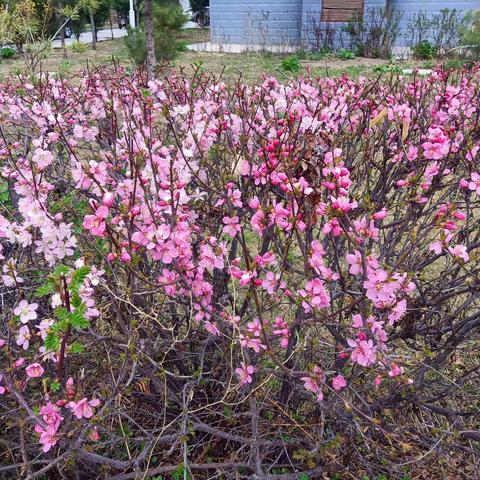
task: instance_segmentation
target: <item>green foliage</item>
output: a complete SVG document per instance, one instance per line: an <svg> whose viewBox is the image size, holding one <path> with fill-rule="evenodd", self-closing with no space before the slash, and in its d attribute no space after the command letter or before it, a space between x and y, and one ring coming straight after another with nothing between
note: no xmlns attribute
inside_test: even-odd
<svg viewBox="0 0 480 480"><path fill-rule="evenodd" d="M70 346L70 351L75 354L81 354L85 352L85 346L79 342L75 341Z"/></svg>
<svg viewBox="0 0 480 480"><path fill-rule="evenodd" d="M191 478L190 474L189 473L185 468L183 465L179 465L178 469L177 470L172 472L170 475L171 480L190 480Z"/></svg>
<svg viewBox="0 0 480 480"><path fill-rule="evenodd" d="M69 267L60 263L46 279L44 284L39 286L36 290L36 296L43 297L57 292L65 294L63 291L65 284L68 284L68 290L70 297L70 305L73 311L69 311L64 305L54 308L54 316L57 321L53 324L45 339L45 347L47 351L57 351L60 347L60 334L65 333L70 327L76 329L84 329L89 327L90 323L85 316L87 308L79 295L79 291L91 270L88 266L85 265L73 270ZM83 350L83 345L79 344L75 348L80 354ZM68 282L64 277L70 276Z"/></svg>
<svg viewBox="0 0 480 480"><path fill-rule="evenodd" d="M55 333L53 332L49 332L46 337L44 343L46 350L55 352L59 350L60 346L60 340L59 336Z"/></svg>
<svg viewBox="0 0 480 480"><path fill-rule="evenodd" d="M283 70L287 72L293 73L297 73L300 69L300 61L298 57L299 56L290 56L282 60L280 65L282 69Z"/></svg>
<svg viewBox="0 0 480 480"><path fill-rule="evenodd" d="M426 11L419 11L412 16L406 26L406 36L410 47L414 50L420 45L425 42L430 43L434 46L436 50L429 53L427 48L426 55L433 55L430 58L447 52L454 47L458 46L462 32L468 23L467 18L461 10L453 9L441 9L436 15ZM418 58L428 58L419 56Z"/></svg>
<svg viewBox="0 0 480 480"><path fill-rule="evenodd" d="M69 287L70 292L78 292L79 288L81 287L91 270L89 266L83 265L85 266L80 267L72 273L71 280Z"/></svg>
<svg viewBox="0 0 480 480"><path fill-rule="evenodd" d="M130 58L138 65L145 63L147 55L146 44L146 37L143 28L133 28L127 27L127 35L124 39L125 44L129 53Z"/></svg>
<svg viewBox="0 0 480 480"><path fill-rule="evenodd" d="M356 58L354 52L348 49L342 48L343 49L339 49L336 53L336 57L342 60L348 60Z"/></svg>
<svg viewBox="0 0 480 480"><path fill-rule="evenodd" d="M34 37L38 31L40 22L36 15L35 5L33 0L21 0L12 3L8 8L0 8L0 44L13 44L21 46Z"/></svg>
<svg viewBox="0 0 480 480"><path fill-rule="evenodd" d="M164 60L169 61L174 59L182 48L182 43L176 39L176 33L181 29L185 22L186 18L180 6L175 3L167 2L160 4L154 4L152 13L153 17L154 35L155 52L157 60ZM140 65L145 63L147 55L146 44L146 35L143 25L136 29L128 28L128 34L125 38L125 43L130 57L136 64Z"/></svg>
<svg viewBox="0 0 480 480"><path fill-rule="evenodd" d="M40 286L36 289L35 294L38 297L42 297L55 293L55 287L53 282L48 282L45 284Z"/></svg>
<svg viewBox="0 0 480 480"><path fill-rule="evenodd" d="M81 307L76 308L75 311L70 313L69 318L71 324L74 328L79 329L83 329L87 328L90 324L88 320L89 319L86 319L84 315L86 310L86 306L82 303Z"/></svg>
<svg viewBox="0 0 480 480"><path fill-rule="evenodd" d="M75 53L85 53L87 50L87 45L79 41L74 41L71 46L71 50Z"/></svg>
<svg viewBox="0 0 480 480"><path fill-rule="evenodd" d="M422 59L426 60L431 59L438 56L439 51L437 47L433 45L429 40L423 40L413 47L412 52L414 57L418 59Z"/></svg>
<svg viewBox="0 0 480 480"><path fill-rule="evenodd" d="M2 49L1 47L0 54L1 58L6 59L10 58L16 53L14 49L10 47L3 47Z"/></svg>
<svg viewBox="0 0 480 480"><path fill-rule="evenodd" d="M472 14L471 12L467 17L466 21L466 25L461 31L462 45L468 46L468 48L478 59L480 56L480 9Z"/></svg>
<svg viewBox="0 0 480 480"><path fill-rule="evenodd" d="M188 50L188 43L184 41L178 41L177 44L177 51L180 52L187 52Z"/></svg>
<svg viewBox="0 0 480 480"><path fill-rule="evenodd" d="M396 75L402 74L402 68L397 65L390 64L388 65L381 65L374 67L373 72L377 74L383 74L387 73L398 74Z"/></svg>
<svg viewBox="0 0 480 480"><path fill-rule="evenodd" d="M50 390L54 393L55 393L59 392L61 388L61 384L60 383L56 381L52 381L50 384Z"/></svg>

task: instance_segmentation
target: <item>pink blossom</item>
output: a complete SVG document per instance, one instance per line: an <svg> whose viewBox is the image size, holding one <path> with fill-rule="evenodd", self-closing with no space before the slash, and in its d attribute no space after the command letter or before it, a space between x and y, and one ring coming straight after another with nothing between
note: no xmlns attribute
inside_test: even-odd
<svg viewBox="0 0 480 480"><path fill-rule="evenodd" d="M353 275L358 275L362 273L363 269L362 260L362 256L360 252L356 251L352 254L347 254L346 256L346 260L349 265L350 265L349 269L349 273Z"/></svg>
<svg viewBox="0 0 480 480"><path fill-rule="evenodd" d="M387 374L391 377L395 377L399 376L403 373L403 369L396 364L392 362L391 365L390 370Z"/></svg>
<svg viewBox="0 0 480 480"><path fill-rule="evenodd" d="M444 144L438 143L424 142L422 146L424 150L424 154L425 158L430 159L438 160L443 158L448 152L448 146L445 150Z"/></svg>
<svg viewBox="0 0 480 480"><path fill-rule="evenodd" d="M86 215L84 219L83 226L85 229L89 230L92 235L102 237L105 235L106 225L105 220L110 212L106 206L102 205L97 209L93 215Z"/></svg>
<svg viewBox="0 0 480 480"><path fill-rule="evenodd" d="M411 162L417 159L418 157L418 148L414 146L409 146L407 153L407 159Z"/></svg>
<svg viewBox="0 0 480 480"><path fill-rule="evenodd" d="M60 415L60 408L50 402L49 402L40 409L40 414L45 423L54 427L57 431L61 422L65 418Z"/></svg>
<svg viewBox="0 0 480 480"><path fill-rule="evenodd" d="M472 172L471 175L471 180L468 184L468 189L472 191L475 191L479 196L480 194L480 174L477 172Z"/></svg>
<svg viewBox="0 0 480 480"><path fill-rule="evenodd" d="M475 145L468 153L467 151L466 159L469 161L474 161L474 159L480 149L480 147L479 145Z"/></svg>
<svg viewBox="0 0 480 480"><path fill-rule="evenodd" d="M347 385L347 383L345 379L342 375L339 374L332 379L332 386L334 390L339 391L346 387Z"/></svg>
<svg viewBox="0 0 480 480"><path fill-rule="evenodd" d="M35 310L38 308L38 304L36 303L29 304L26 300L22 300L19 304L14 310L14 314L20 317L20 321L25 324L30 320L33 320L37 318L37 314Z"/></svg>
<svg viewBox="0 0 480 480"><path fill-rule="evenodd" d="M68 399L69 399L73 398L75 394L74 381L72 377L70 377L67 379L66 386L66 395Z"/></svg>
<svg viewBox="0 0 480 480"><path fill-rule="evenodd" d="M35 427L35 431L41 435L39 441L42 445L42 452L47 453L54 446L55 446L58 440L58 436L57 431L52 425L48 425L46 429L43 429L41 426L37 425Z"/></svg>
<svg viewBox="0 0 480 480"><path fill-rule="evenodd" d="M302 305L306 313L309 313L312 309L317 308L327 308L330 304L330 296L325 288L323 283L320 278L315 278L308 281L305 286L305 289L298 292L301 298L303 298Z"/></svg>
<svg viewBox="0 0 480 480"><path fill-rule="evenodd" d="M262 282L262 286L269 294L273 294L277 289L278 288L285 288L285 282L284 282L280 280L281 276L278 272L278 274L274 274L273 272L269 271L268 273L267 271L265 278Z"/></svg>
<svg viewBox="0 0 480 480"><path fill-rule="evenodd" d="M380 211L376 212L372 215L372 219L376 220L380 220L384 219L388 215L388 211L386 208L382 208Z"/></svg>
<svg viewBox="0 0 480 480"><path fill-rule="evenodd" d="M463 259L464 262L468 262L469 258L469 255L467 251L467 247L464 245L454 245L456 246L448 247L449 252L452 256Z"/></svg>
<svg viewBox="0 0 480 480"><path fill-rule="evenodd" d="M238 376L241 384L247 384L251 383L253 379L252 376L255 371L255 367L252 365L248 365L243 362L242 362L240 367L236 369L235 368L235 372Z"/></svg>
<svg viewBox="0 0 480 480"><path fill-rule="evenodd" d="M115 199L115 195L111 192L105 192L105 193L102 198L102 205L108 208L112 207L113 204Z"/></svg>
<svg viewBox="0 0 480 480"><path fill-rule="evenodd" d="M404 299L398 302L394 307L391 312L388 316L389 324L391 325L397 321L403 316L407 309L407 301Z"/></svg>
<svg viewBox="0 0 480 480"><path fill-rule="evenodd" d="M44 150L40 148L37 148L34 153L32 159L38 166L40 170L44 170L46 168L51 164L53 160L53 156L51 152L47 150Z"/></svg>
<svg viewBox="0 0 480 480"><path fill-rule="evenodd" d="M275 328L273 332L275 336L276 335L280 337L280 344L284 349L288 346L290 335L288 324L281 316L275 318L274 323Z"/></svg>
<svg viewBox="0 0 480 480"><path fill-rule="evenodd" d="M20 346L25 350L29 349L29 344L31 336L28 326L24 325L25 326L20 327L16 340L16 344Z"/></svg>
<svg viewBox="0 0 480 480"><path fill-rule="evenodd" d="M429 244L429 250L433 251L434 253L438 255L442 252L443 248L443 242L439 240L435 240Z"/></svg>
<svg viewBox="0 0 480 480"><path fill-rule="evenodd" d="M222 220L225 226L223 228L223 232L233 238L241 231L241 227L239 223L239 218L238 216L230 217L225 216Z"/></svg>
<svg viewBox="0 0 480 480"><path fill-rule="evenodd" d="M41 323L35 326L39 330L39 334L43 341L47 336L48 332L51 326L53 325L54 321L53 319L45 319L40 322Z"/></svg>
<svg viewBox="0 0 480 480"><path fill-rule="evenodd" d="M344 213L346 213L354 209L359 205L356 201L351 201L346 197L340 197L336 198L332 196L331 198L331 202L332 208L339 210Z"/></svg>
<svg viewBox="0 0 480 480"><path fill-rule="evenodd" d="M90 418L94 415L92 407L96 407L100 404L100 400L96 399L91 399L93 400L88 401L87 396L77 402L72 401L67 403L66 407L70 409L76 418L80 419L83 418Z"/></svg>
<svg viewBox="0 0 480 480"><path fill-rule="evenodd" d="M40 377L44 374L44 370L42 366L38 363L34 363L29 365L28 365L25 370L27 374L30 378L36 378Z"/></svg>
<svg viewBox="0 0 480 480"><path fill-rule="evenodd" d="M357 363L365 367L372 365L376 362L376 353L377 349L374 345L373 340L362 340L358 341L351 339L347 339L348 345L353 348L350 358L352 362Z"/></svg>
<svg viewBox="0 0 480 480"><path fill-rule="evenodd" d="M25 362L25 358L23 357L21 357L15 361L14 364L14 368L20 368Z"/></svg>
<svg viewBox="0 0 480 480"><path fill-rule="evenodd" d="M246 348L250 348L256 353L260 353L261 349L266 349L266 347L259 338L249 336L241 334L240 337L240 342L241 346Z"/></svg>
<svg viewBox="0 0 480 480"><path fill-rule="evenodd" d="M323 393L321 389L321 385L325 380L325 376L321 368L316 365L312 370L311 375L300 378L304 383L304 388L308 391L310 391L315 394L318 401L323 400Z"/></svg>

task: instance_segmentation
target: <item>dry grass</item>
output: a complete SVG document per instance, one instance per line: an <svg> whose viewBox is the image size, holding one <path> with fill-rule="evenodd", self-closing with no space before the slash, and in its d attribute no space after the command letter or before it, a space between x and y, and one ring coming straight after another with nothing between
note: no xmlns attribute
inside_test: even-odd
<svg viewBox="0 0 480 480"><path fill-rule="evenodd" d="M376 66L389 64L388 60L359 58L351 60L342 60L335 58L326 58L318 60L302 60L299 72L293 73L283 71L280 67L280 62L285 55L266 53L246 53L238 54L183 51L173 63L173 67L177 69L184 69L187 73L198 66L218 76L221 75L227 83L236 80L241 76L242 80L248 83L260 82L264 76L275 76L281 80L288 80L294 77L308 74L315 77L334 77L346 73L353 77L373 74ZM132 65L123 38L98 43L96 52L89 45L84 53L73 52L69 46L64 53L61 49L51 49L42 64L42 71L71 74L93 66L112 62L113 57L123 65ZM185 45L208 41L209 33L207 29L184 29L179 34L179 40ZM25 71L25 62L21 56L0 62L0 78ZM411 61L398 66L404 67L421 66L433 66Z"/></svg>

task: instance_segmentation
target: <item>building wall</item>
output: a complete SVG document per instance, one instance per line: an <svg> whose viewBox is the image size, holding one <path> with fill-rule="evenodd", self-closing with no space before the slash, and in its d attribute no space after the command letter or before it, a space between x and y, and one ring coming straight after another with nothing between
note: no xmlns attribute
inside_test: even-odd
<svg viewBox="0 0 480 480"><path fill-rule="evenodd" d="M299 45L301 35L302 0L210 0L211 30L212 42L219 43L263 45Z"/></svg>
<svg viewBox="0 0 480 480"><path fill-rule="evenodd" d="M321 16L322 4L322 0L303 0L302 13L302 44L307 48L315 45L316 40L316 36L314 32L315 28L314 24L319 24ZM386 6L386 0L365 0L365 7L364 9L365 13L368 9L375 8L381 8ZM340 47L341 40L340 36L337 31L335 44ZM333 27L337 27L338 32L343 24L341 23L332 23Z"/></svg>
<svg viewBox="0 0 480 480"><path fill-rule="evenodd" d="M224 44L273 45L303 45L308 48L312 44L312 17L319 21L323 0L210 0L211 30L212 42ZM403 13L400 26L401 32L397 43L401 45L408 44L407 32L406 28L413 15L420 11L428 12L434 14L445 8L467 11L480 8L480 0L365 0L365 11L372 8L388 6ZM340 38L337 34L336 45L340 44ZM334 26L342 26L335 22Z"/></svg>
<svg viewBox="0 0 480 480"><path fill-rule="evenodd" d="M409 45L409 41L407 27L410 21L414 15L420 12L424 12L433 15L438 14L443 9L456 9L463 12L480 9L480 0L457 0L459 1L449 0L390 0L393 9L400 11L402 15L400 23L400 37L398 43L401 45Z"/></svg>

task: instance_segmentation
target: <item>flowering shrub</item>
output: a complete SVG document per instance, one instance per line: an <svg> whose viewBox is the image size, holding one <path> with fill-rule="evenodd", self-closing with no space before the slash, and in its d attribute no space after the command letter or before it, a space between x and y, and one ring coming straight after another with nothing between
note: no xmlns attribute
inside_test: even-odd
<svg viewBox="0 0 480 480"><path fill-rule="evenodd" d="M303 79L284 85L269 77L262 85L230 87L197 71L192 78L177 76L147 82L143 74L104 69L82 77L81 84L45 77L34 83L6 83L1 88L1 206L2 320L0 334L0 412L5 433L3 473L34 479L46 472L63 471L61 475L124 479L195 471L204 479L223 472L230 478L292 478L329 476L345 467L360 473L367 460L370 472L401 472L409 457L443 443L446 418L460 452L469 455L462 443L478 437L467 406L478 388L477 359L465 354L478 346L480 280L478 267L480 186L480 69L454 73L438 69L430 77L397 80ZM404 426L388 410L400 410L405 417L424 416L424 424Z"/></svg>

